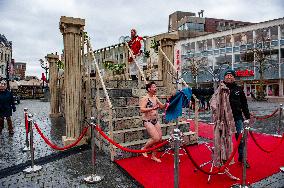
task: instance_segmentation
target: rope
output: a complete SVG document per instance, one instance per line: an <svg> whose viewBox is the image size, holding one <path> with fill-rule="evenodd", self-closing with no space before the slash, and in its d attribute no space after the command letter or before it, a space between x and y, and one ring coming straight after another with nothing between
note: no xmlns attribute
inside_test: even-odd
<svg viewBox="0 0 284 188"><path fill-rule="evenodd" d="M30 133L29 132L29 127L28 116L26 112L24 115L25 120L25 124L26 134Z"/></svg>
<svg viewBox="0 0 284 188"><path fill-rule="evenodd" d="M264 120L269 118L273 116L278 112L279 108L277 108L272 114L261 116L256 116L252 113L249 114L254 117L258 120Z"/></svg>
<svg viewBox="0 0 284 188"><path fill-rule="evenodd" d="M276 150L282 143L284 139L284 134L283 134L279 144L274 147L273 149L269 150L263 148L257 141L252 131L249 131L250 134L254 142L259 148L259 149L263 151L263 152L270 153Z"/></svg>
<svg viewBox="0 0 284 188"><path fill-rule="evenodd" d="M73 143L72 143L69 145L62 147L60 147L54 144L45 137L37 124L38 123L34 123L36 129L42 138L46 143L47 144L52 148L56 150L60 150L60 151L68 149L76 145L81 141L83 137L86 133L89 127L85 127L83 130L83 131L77 140Z"/></svg>
<svg viewBox="0 0 284 188"><path fill-rule="evenodd" d="M197 164L190 153L190 152L187 147L184 147L185 150L187 155L195 167L202 172L208 175L216 175L221 172L225 170L225 168L227 168L232 160L238 149L238 147L240 143L242 138L242 134L240 134L238 139L237 142L237 147L235 147L229 158L224 165L219 168L219 169L212 172L206 171Z"/></svg>
<svg viewBox="0 0 284 188"><path fill-rule="evenodd" d="M118 148L124 151L130 152L133 153L143 153L153 151L167 144L168 142L167 140L151 148L146 149L142 150L137 150L126 148L120 145L116 142L112 140L103 132L99 126L96 126L96 129L105 139Z"/></svg>

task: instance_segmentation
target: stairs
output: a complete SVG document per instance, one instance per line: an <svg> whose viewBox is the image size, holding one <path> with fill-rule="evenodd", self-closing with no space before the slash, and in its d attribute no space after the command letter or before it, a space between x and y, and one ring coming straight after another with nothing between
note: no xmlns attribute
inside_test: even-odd
<svg viewBox="0 0 284 188"><path fill-rule="evenodd" d="M113 116L109 117L108 113L107 102L103 90L100 90L100 104L103 116L98 122L103 130L107 135L112 136L114 141L125 147L135 149L140 149L148 140L149 136L145 128L142 123L141 115L139 105L139 96L143 96L147 93L145 89L138 90L137 81L127 80L115 80L113 81L109 81L105 83L113 108ZM120 149L110 145L106 140L100 137L100 135L96 135L96 144L106 153L112 155L112 160L136 156L138 155L120 150ZM187 145L197 143L197 135L193 132L189 132L189 123L185 122L179 122L179 127L184 135L183 139ZM159 110L159 119L162 127L163 139L168 139L176 123L163 123L162 114L164 110ZM155 81L157 85L157 95L161 102L165 103L167 97L170 96L169 91L163 86L161 81ZM109 123L112 119L113 132L110 135L110 130Z"/></svg>

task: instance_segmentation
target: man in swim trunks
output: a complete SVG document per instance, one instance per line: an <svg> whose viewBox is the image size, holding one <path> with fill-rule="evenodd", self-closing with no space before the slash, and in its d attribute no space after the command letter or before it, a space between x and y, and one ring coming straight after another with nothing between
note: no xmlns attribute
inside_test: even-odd
<svg viewBox="0 0 284 188"><path fill-rule="evenodd" d="M156 86L155 82L151 82L147 84L146 85L147 95L143 97L140 101L140 110L142 114L142 118L144 126L145 126L147 131L150 136L150 138L142 149L146 149L158 142L161 141L162 137L162 133L161 126L158 120L158 113L157 109L161 108L165 108L165 104L161 103L157 97L156 96L157 89ZM157 162L161 162L161 160L156 157L156 151L152 152L152 156L151 159ZM147 153L145 153L141 154L145 157L148 157Z"/></svg>

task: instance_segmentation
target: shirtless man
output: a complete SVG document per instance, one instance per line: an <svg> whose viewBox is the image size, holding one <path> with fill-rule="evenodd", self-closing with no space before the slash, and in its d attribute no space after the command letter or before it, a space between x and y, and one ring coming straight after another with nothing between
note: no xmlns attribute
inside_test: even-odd
<svg viewBox="0 0 284 188"><path fill-rule="evenodd" d="M157 97L156 96L156 92L157 90L155 82L151 82L147 84L146 85L147 95L142 98L140 102L140 110L142 114L142 119L143 123L146 128L147 131L150 136L150 138L147 142L144 147L140 148L143 150L148 148L162 139L162 133L161 126L158 120L158 113L157 109L160 108L165 108L165 105L161 103ZM152 156L151 159L157 162L161 162L161 160L156 157L156 151L152 152ZM147 153L145 153L141 154L145 157L148 157Z"/></svg>

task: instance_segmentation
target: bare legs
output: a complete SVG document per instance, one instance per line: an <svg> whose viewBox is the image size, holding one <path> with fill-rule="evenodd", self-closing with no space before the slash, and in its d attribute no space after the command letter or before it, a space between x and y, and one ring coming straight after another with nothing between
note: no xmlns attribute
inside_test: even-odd
<svg viewBox="0 0 284 188"><path fill-rule="evenodd" d="M149 135L150 135L150 139L146 142L145 146L141 148L143 150L148 148L161 140L162 136L161 126L160 126L159 122L155 125L149 122L145 122L145 124L144 124ZM156 157L156 152L154 151L153 150L151 159L157 162L161 162L161 160ZM145 157L148 157L147 153L143 153L141 154Z"/></svg>

